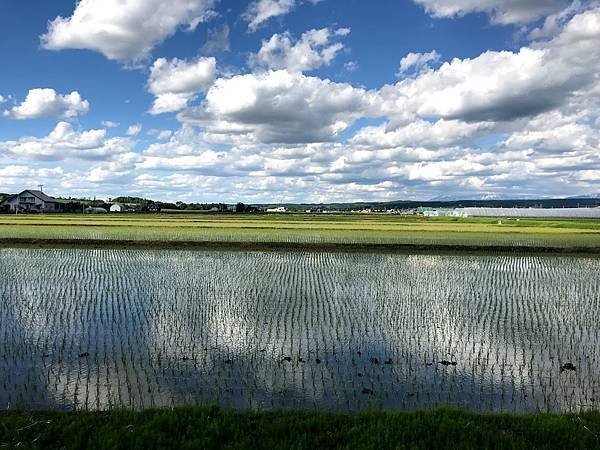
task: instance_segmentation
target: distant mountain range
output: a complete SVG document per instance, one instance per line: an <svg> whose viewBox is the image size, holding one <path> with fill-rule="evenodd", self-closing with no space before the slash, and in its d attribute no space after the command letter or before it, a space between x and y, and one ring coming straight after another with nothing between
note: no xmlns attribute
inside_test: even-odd
<svg viewBox="0 0 600 450"><path fill-rule="evenodd" d="M600 199L600 193L599 193L595 195L581 196L576 196L568 197L568 199Z"/></svg>
<svg viewBox="0 0 600 450"><path fill-rule="evenodd" d="M522 197L517 199L492 193L481 193L483 194L466 196L462 195L441 195L433 197L428 201L441 202L471 201L476 200L504 200L508 201L513 200L533 200L560 200L562 199L540 199L536 197ZM583 195L566 197L562 200L579 200L600 199L600 193L595 195Z"/></svg>
<svg viewBox="0 0 600 450"><path fill-rule="evenodd" d="M440 195L432 198L428 201L442 201L442 202L446 201L450 202L464 200L466 199L471 200L501 200L504 198L497 194L490 193L487 193L468 197L458 195Z"/></svg>
<svg viewBox="0 0 600 450"><path fill-rule="evenodd" d="M493 198L471 199L458 199L451 196L441 196L427 201L422 201L402 200L386 202L362 202L340 203L306 204L281 204L277 206L285 206L292 210L318 209L339 210L345 211L367 209L381 210L396 209L412 209L420 207L445 208L470 207L500 207L507 208L512 207L525 208L529 207L550 208L577 207L600 207L600 197L583 197L548 199L509 199ZM275 206L275 204L263 204L255 206Z"/></svg>

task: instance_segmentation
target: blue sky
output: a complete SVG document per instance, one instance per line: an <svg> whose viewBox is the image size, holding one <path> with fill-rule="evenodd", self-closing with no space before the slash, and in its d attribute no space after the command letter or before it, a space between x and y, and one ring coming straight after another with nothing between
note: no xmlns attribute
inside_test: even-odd
<svg viewBox="0 0 600 450"><path fill-rule="evenodd" d="M417 0L413 1L315 0L258 0L254 1L174 0L167 5L158 0L59 0L51 2L5 2L0 5L0 53L5 63L0 73L0 192L10 192L43 183L52 194L106 197L127 194L159 199L192 201L305 202L408 199L569 196L599 193L600 13L597 1L571 2L564 0Z"/></svg>

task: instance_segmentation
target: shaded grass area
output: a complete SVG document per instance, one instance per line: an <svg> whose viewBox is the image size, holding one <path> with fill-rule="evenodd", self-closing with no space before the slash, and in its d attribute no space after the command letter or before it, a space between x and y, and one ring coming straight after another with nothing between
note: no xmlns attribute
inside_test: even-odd
<svg viewBox="0 0 600 450"><path fill-rule="evenodd" d="M433 448L500 449L591 449L600 448L600 412L589 412L580 414L542 415L475 414L455 410L443 409L427 412L378 412L353 415L311 412L224 412L215 407L185 407L173 409L130 411L50 413L38 412L0 412L0 448L50 448L129 449L178 448L225 448L232 449L255 448L307 449L326 448L354 448L369 449L398 448L423 449Z"/></svg>

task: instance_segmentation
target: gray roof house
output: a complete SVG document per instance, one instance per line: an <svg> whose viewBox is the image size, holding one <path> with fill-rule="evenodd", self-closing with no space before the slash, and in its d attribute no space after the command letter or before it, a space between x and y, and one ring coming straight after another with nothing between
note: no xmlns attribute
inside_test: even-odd
<svg viewBox="0 0 600 450"><path fill-rule="evenodd" d="M37 190L25 190L20 193L11 197L0 203L0 207L8 208L10 212L55 212L60 210L59 202L54 198L45 194L41 191Z"/></svg>

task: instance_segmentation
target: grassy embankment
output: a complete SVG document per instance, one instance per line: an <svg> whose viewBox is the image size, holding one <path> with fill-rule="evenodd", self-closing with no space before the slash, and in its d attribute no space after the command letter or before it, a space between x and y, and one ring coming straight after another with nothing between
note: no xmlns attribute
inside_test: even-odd
<svg viewBox="0 0 600 450"><path fill-rule="evenodd" d="M180 247L262 249L285 249L328 250L351 249L428 250L438 248L442 250L504 250L529 248L544 251L571 251L600 252L600 221L586 220L501 219L477 218L433 218L374 215L341 214L331 215L288 214L284 215L208 215L202 214L158 215L112 215L100 216L58 215L0 216L0 245L51 245L126 246L174 248Z"/></svg>
<svg viewBox="0 0 600 450"><path fill-rule="evenodd" d="M223 412L216 408L206 407L190 407L165 410L58 413L24 412L0 413L0 448L35 448L138 449L169 448L279 448L286 449L347 448L476 449L494 448L529 449L589 449L600 448L600 412L578 414L552 415L537 415L477 414L445 409L428 412L363 413L356 415L304 412Z"/></svg>

